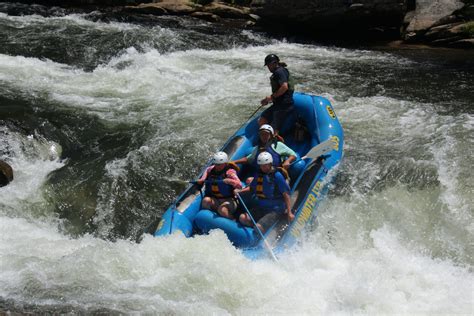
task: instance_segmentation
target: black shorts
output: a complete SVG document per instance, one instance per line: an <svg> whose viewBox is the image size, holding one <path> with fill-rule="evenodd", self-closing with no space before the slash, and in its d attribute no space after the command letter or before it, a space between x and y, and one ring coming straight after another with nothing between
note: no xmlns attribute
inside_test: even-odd
<svg viewBox="0 0 474 316"><path fill-rule="evenodd" d="M286 119L293 110L293 105L282 105L284 106L276 105L272 105L267 109L262 112L261 117L265 118L274 129L279 131L281 128Z"/></svg>
<svg viewBox="0 0 474 316"><path fill-rule="evenodd" d="M271 211L259 208L251 211L253 217L256 222L261 225L264 231L267 231L279 218L283 216L283 212L281 211Z"/></svg>

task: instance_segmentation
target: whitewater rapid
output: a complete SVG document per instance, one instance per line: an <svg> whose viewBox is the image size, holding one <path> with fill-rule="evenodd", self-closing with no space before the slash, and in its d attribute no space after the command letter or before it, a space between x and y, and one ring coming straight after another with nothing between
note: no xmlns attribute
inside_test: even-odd
<svg viewBox="0 0 474 316"><path fill-rule="evenodd" d="M128 39L116 47L104 45L115 53L98 58L93 51L106 50L97 40L77 63L5 51L0 54L0 114L1 158L9 160L15 171L15 181L0 190L0 304L4 310L51 312L163 313L180 315L275 314L473 314L473 214L474 114L464 104L474 101L467 95L447 104L432 96L442 95L443 84L427 84L422 96L414 95L412 85L406 97L395 82L415 68L430 72L438 66L388 52L330 47L271 40L262 35L243 30L244 42L213 49L200 42L218 43L227 37L204 34L194 46L192 40L199 32L162 27L149 28L125 23L91 22L81 15L48 18L37 16L13 17L0 13L0 20L20 33L22 28L34 28L53 38L62 25L81 29L84 34L117 35ZM262 65L264 55L276 52L289 66L301 91L329 97L346 133L345 157L325 202L320 206L319 227L307 232L300 245L281 256L279 262L248 260L230 244L221 231L185 240L180 234L158 239L146 234L138 244L135 235L162 212L210 157L258 106L259 99L269 93L268 72ZM473 82L472 73L457 77L459 89Z"/></svg>

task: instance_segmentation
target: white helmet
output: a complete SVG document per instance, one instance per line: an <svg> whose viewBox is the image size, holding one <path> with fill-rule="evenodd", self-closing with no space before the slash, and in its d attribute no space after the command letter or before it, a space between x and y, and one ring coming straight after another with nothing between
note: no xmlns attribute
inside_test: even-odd
<svg viewBox="0 0 474 316"><path fill-rule="evenodd" d="M263 124L259 129L259 131L267 131L271 133L272 136L274 134L274 130L271 125L267 124Z"/></svg>
<svg viewBox="0 0 474 316"><path fill-rule="evenodd" d="M257 164L260 165L270 164L273 163L273 158L271 154L267 152L262 152L258 155L257 160Z"/></svg>
<svg viewBox="0 0 474 316"><path fill-rule="evenodd" d="M213 157L213 163L216 164L221 164L226 163L230 160L228 160L228 155L224 152L220 151L220 152L215 153Z"/></svg>

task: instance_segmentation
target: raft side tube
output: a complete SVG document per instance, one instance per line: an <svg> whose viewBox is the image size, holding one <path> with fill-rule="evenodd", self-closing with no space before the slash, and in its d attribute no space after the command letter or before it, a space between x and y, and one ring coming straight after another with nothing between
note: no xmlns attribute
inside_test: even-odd
<svg viewBox="0 0 474 316"><path fill-rule="evenodd" d="M246 227L237 222L221 216L216 213L206 209L202 209L204 210L199 211L195 218L194 223L203 233L207 233L214 229L220 229L224 231L231 242L237 247L242 247L246 246L248 247L255 244L258 238L255 236L253 228Z"/></svg>
<svg viewBox="0 0 474 316"><path fill-rule="evenodd" d="M154 236L168 235L177 232L183 233L186 237L190 237L192 234L192 224L190 220L183 214L177 211L170 211L165 213L158 225L157 231L155 232Z"/></svg>

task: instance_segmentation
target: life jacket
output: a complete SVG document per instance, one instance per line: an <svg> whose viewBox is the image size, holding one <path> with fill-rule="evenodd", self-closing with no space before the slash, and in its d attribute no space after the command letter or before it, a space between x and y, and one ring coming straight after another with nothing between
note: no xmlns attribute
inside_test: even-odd
<svg viewBox="0 0 474 316"><path fill-rule="evenodd" d="M226 179L226 174L229 169L233 169L239 172L239 167L232 162L229 162L223 170L217 171L215 167L208 173L206 180L205 195L220 199L224 198L233 197L233 192L234 186L224 183L223 180Z"/></svg>
<svg viewBox="0 0 474 316"><path fill-rule="evenodd" d="M283 198L283 196L279 189L275 178L277 173L281 173L285 179L288 179L288 174L286 170L283 167L273 168L271 172L266 174L260 171L257 176L257 183L255 191L256 195L259 199L270 199L274 200Z"/></svg>
<svg viewBox="0 0 474 316"><path fill-rule="evenodd" d="M273 159L273 163L271 164L275 167L279 167L280 166L282 162L281 160L281 156L273 149L272 144L276 145L277 141L275 139L271 141L265 146L258 146L257 152L254 159L252 163L252 165L256 170L260 169L257 161L258 159L257 158L260 153L265 151L271 154Z"/></svg>
<svg viewBox="0 0 474 316"><path fill-rule="evenodd" d="M280 66L283 68L287 75L288 79L288 91L293 92L294 90L294 82L292 77L289 72L287 68ZM280 88L280 84L279 83L276 79L274 75L273 74L270 78L270 80L272 91L274 94Z"/></svg>

